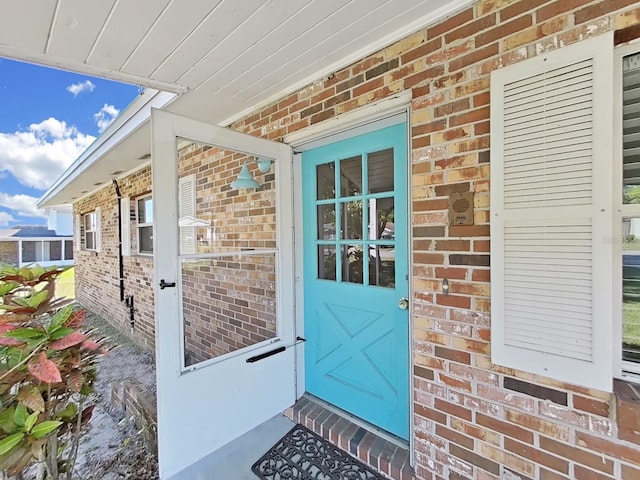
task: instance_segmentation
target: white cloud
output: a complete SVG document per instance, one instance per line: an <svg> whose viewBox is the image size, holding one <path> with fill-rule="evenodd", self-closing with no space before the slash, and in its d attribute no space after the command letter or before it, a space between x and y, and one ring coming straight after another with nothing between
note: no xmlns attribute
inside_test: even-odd
<svg viewBox="0 0 640 480"><path fill-rule="evenodd" d="M0 207L4 207L12 211L19 216L36 217L46 217L44 210L38 209L36 207L37 198L23 194L11 195L6 193L0 192Z"/></svg>
<svg viewBox="0 0 640 480"><path fill-rule="evenodd" d="M0 211L0 226L2 227L6 227L11 222L16 222L16 219L10 214L9 213Z"/></svg>
<svg viewBox="0 0 640 480"><path fill-rule="evenodd" d="M96 87L90 80L86 80L86 81L74 84L69 85L66 89L76 97L81 93L86 91L91 93Z"/></svg>
<svg viewBox="0 0 640 480"><path fill-rule="evenodd" d="M76 128L54 118L50 118L37 124L30 125L27 131L22 131L11 133L0 133L0 172L8 172L15 176L21 184L34 188L43 190L48 188L51 184L95 139L95 137L78 132Z"/></svg>
<svg viewBox="0 0 640 480"><path fill-rule="evenodd" d="M120 111L114 106L106 103L104 105L98 113L94 114L94 118L99 129L101 134L113 121L118 115Z"/></svg>

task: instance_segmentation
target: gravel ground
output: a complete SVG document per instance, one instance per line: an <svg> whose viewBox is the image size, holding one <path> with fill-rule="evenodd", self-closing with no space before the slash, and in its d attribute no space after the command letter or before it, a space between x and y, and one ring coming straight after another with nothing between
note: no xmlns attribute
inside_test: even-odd
<svg viewBox="0 0 640 480"><path fill-rule="evenodd" d="M152 354L141 349L99 317L92 315L87 315L87 327L97 328L96 337L107 337L107 345L116 347L100 360L96 385L96 406L88 428L81 441L74 478L85 480L117 480L121 479L142 480L158 479L157 454L148 449L141 434L135 427L131 418L127 418L125 412L110 408L111 382L132 378L143 384L149 391L151 395L155 395L155 362Z"/></svg>

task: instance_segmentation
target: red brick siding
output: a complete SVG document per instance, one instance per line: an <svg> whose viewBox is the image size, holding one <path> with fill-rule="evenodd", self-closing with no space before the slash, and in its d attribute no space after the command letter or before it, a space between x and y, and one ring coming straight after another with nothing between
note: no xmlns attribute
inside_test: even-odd
<svg viewBox="0 0 640 480"><path fill-rule="evenodd" d="M135 324L132 330L129 323L129 311L120 299L119 281L118 244L118 207L115 189L111 185L84 199L74 205L74 214L86 214L101 206L101 227L102 248L100 253L83 250L75 252L76 300L116 326L143 347L153 349L155 344L153 265L152 257L135 254L137 247L135 221L135 198L151 191L151 171L148 167L137 171L131 175L118 181L122 196L131 198L131 212L122 212L122 221L131 220L131 246L132 256L124 256L125 295L132 295L134 299L135 315Z"/></svg>
<svg viewBox="0 0 640 480"><path fill-rule="evenodd" d="M572 478L619 478L637 472L629 454L640 455L639 447L618 440L609 394L566 384L491 364L490 356L489 213L489 72L554 48L615 29L629 28L640 21L640 2L485 0L319 81L232 126L239 131L276 140L298 130L404 90L412 90L411 122L412 150L413 306L415 413L416 476L423 479ZM448 226L447 199L452 192L475 191L474 226ZM451 295L440 295L442 278L449 278ZM514 384L525 392L505 388L505 379L521 380Z"/></svg>
<svg viewBox="0 0 640 480"><path fill-rule="evenodd" d="M183 280L190 290L184 298L186 363L190 365L272 337L275 331L274 255L251 256L229 260L222 259L195 264L184 264ZM102 248L100 253L83 250L77 254L76 284L78 301L130 334L140 345L153 348L155 333L153 287L153 257L137 254L136 199L151 192L150 168L145 168L119 181L121 195L131 197L131 211L123 213L123 221L129 221L131 226L131 256L124 256L125 295L133 295L136 321L134 330L129 329L129 310L119 300L117 207L115 189L110 185L75 205L76 213L85 214L101 206ZM275 248L275 185L273 172L259 173L251 163L252 172L262 186L255 192L230 190L230 185L247 159L244 155L193 144L181 150L179 171L181 176L194 174L196 178L196 217L212 221L212 227L198 230L198 253L237 252L241 248L266 249Z"/></svg>
<svg viewBox="0 0 640 480"><path fill-rule="evenodd" d="M612 30L633 29L640 20L640 2L625 0L484 0L302 89L235 123L232 129L278 141L286 135L402 91L412 91L410 127L412 133L411 176L413 262L413 327L414 410L416 477L423 479L509 479L634 478L638 475L637 460L640 450L637 444L619 439L610 394L560 382L490 363L489 214L489 72L546 51ZM450 193L475 191L474 226L449 226L446 205ZM452 295L440 295L442 278L449 278ZM100 277L98 286L108 287Z"/></svg>
<svg viewBox="0 0 640 480"><path fill-rule="evenodd" d="M189 289L183 300L185 319L185 346L186 364L190 365L272 338L275 334L275 256L271 254L225 257L183 265L183 285ZM261 185L256 191L232 190L230 185L248 158L243 154L195 145L183 149L179 167L180 175L196 174L196 218L210 220L213 227L198 229L198 253L236 252L242 249L275 249L275 184L273 172L262 174L255 168L255 162L248 166Z"/></svg>
<svg viewBox="0 0 640 480"><path fill-rule="evenodd" d="M6 241L4 242L0 242L0 261L11 264L17 265L19 261L19 241Z"/></svg>

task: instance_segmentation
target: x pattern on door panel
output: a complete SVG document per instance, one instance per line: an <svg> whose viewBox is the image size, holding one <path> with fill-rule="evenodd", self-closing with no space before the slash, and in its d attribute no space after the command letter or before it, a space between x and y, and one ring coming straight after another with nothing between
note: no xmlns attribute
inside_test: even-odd
<svg viewBox="0 0 640 480"><path fill-rule="evenodd" d="M319 320L323 322L325 327L321 332L318 344L317 363L326 373L327 378L379 399L390 396L395 398L397 393L394 387L397 373L393 368L392 339L392 329L383 327L385 320L381 313L329 303L324 303L318 313Z"/></svg>

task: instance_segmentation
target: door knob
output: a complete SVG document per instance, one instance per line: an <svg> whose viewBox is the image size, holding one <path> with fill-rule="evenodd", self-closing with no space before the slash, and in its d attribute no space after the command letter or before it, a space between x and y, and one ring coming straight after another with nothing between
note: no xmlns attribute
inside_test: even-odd
<svg viewBox="0 0 640 480"><path fill-rule="evenodd" d="M407 297L402 297L399 301L398 307L403 310L407 310L409 306L409 301Z"/></svg>

